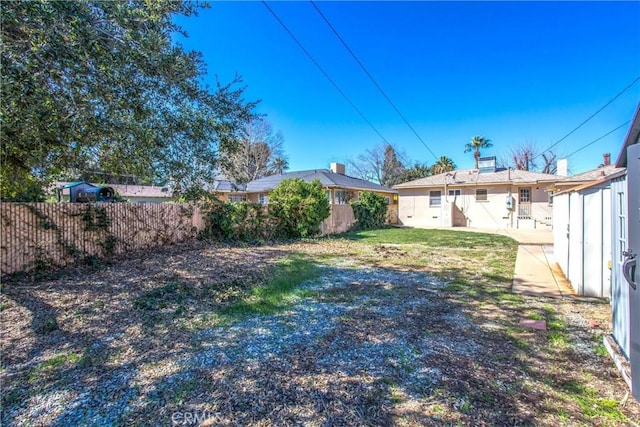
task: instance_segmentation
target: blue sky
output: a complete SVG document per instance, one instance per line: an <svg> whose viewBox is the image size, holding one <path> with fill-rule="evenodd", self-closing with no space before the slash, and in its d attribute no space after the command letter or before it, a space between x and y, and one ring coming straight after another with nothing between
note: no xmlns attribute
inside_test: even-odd
<svg viewBox="0 0 640 427"><path fill-rule="evenodd" d="M494 146L481 154L502 156L510 147L530 142L543 150L558 141L640 76L640 2L315 2L327 18L434 154L450 156L460 168L473 167L473 155L464 153L464 144L477 134L492 139ZM261 2L213 2L210 9L202 10L197 17L175 19L190 36L175 39L186 48L201 51L207 64L206 82L214 86L216 75L223 84L238 74L243 75L248 100L261 99L258 109L284 136L284 147L292 170L327 168L332 161L344 161L383 141L322 74ZM412 160L432 164L436 160L375 87L309 2L268 2L271 8L383 137ZM557 145L556 151L562 158L631 119L640 99L640 80L581 128ZM571 173L577 173L599 166L603 153L610 152L615 160L629 125L568 158Z"/></svg>

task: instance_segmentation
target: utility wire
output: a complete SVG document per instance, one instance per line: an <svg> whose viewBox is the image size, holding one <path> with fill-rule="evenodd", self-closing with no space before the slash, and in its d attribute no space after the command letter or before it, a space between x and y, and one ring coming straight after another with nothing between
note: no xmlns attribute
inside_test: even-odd
<svg viewBox="0 0 640 427"><path fill-rule="evenodd" d="M640 80L640 76L639 76L629 84L621 91L617 94L603 106L581 123L567 134L536 156L534 159L538 157L543 153L548 151L557 145L571 135L585 124L602 111L612 103L625 92L633 86Z"/></svg>
<svg viewBox="0 0 640 427"><path fill-rule="evenodd" d="M263 4L273 16L303 51L326 78L342 96L362 118L382 139L386 144L391 145L385 137L381 133L366 117L340 88L337 84L331 77L314 58L310 53L296 37L292 32L267 3L265 0L261 0Z"/></svg>
<svg viewBox="0 0 640 427"><path fill-rule="evenodd" d="M566 158L568 158L572 156L582 150L590 146L611 134L612 133L625 126L630 123L630 120L629 120L614 129L605 134L590 142L584 145L566 156Z"/></svg>
<svg viewBox="0 0 640 427"><path fill-rule="evenodd" d="M439 159L436 155L420 136L417 132L401 112L367 69L348 45L328 19L322 12L313 0L309 1L315 9L345 48L351 55L379 91L417 138L434 157L437 161Z"/></svg>

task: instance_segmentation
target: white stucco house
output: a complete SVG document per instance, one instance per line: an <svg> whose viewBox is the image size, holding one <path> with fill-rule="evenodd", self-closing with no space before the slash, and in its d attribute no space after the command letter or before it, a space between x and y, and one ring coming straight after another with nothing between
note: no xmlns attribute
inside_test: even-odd
<svg viewBox="0 0 640 427"><path fill-rule="evenodd" d="M399 184L393 187L399 191L399 206L398 219L400 225L419 227L454 227L458 226L480 228L516 228L525 229L550 228L552 224L552 201L547 191L550 185L562 178L556 175L502 168L496 168L496 157L486 157L480 159L479 169L457 170Z"/></svg>

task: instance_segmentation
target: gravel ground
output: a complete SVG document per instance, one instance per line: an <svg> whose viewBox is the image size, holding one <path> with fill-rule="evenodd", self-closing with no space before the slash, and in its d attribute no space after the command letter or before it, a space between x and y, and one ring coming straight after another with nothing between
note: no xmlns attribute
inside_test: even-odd
<svg viewBox="0 0 640 427"><path fill-rule="evenodd" d="M369 263L368 255L384 252L411 256L411 249L363 248L354 243L330 242L259 248L174 248L154 253L152 257L121 260L96 271L67 271L57 278L20 280L4 284L2 299L2 425L346 425L635 425L640 410L636 403L624 400L624 385L609 362L595 351L597 332L588 326L594 318L607 325L608 305L566 301L556 302L527 297L514 302L470 299L467 294L451 288L451 274L435 274L432 268L392 268L382 262ZM267 278L275 262L290 251L312 254L350 254L324 259L320 277L302 285L308 296L296 298L285 310L269 315L256 315L225 326L213 326L209 321L216 309ZM573 377L622 406L623 419L591 416L578 401L557 401ZM524 312L554 312L569 337L567 347L548 349L549 334L516 327ZM356 248L365 254L354 256Z"/></svg>

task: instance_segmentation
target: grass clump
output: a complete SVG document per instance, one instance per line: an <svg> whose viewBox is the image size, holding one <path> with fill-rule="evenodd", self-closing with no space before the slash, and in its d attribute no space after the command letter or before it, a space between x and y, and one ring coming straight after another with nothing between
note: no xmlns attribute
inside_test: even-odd
<svg viewBox="0 0 640 427"><path fill-rule="evenodd" d="M620 411L620 404L617 400L602 398L598 397L598 392L587 387L575 380L570 380L560 386L561 391L569 398L578 404L581 409L583 414L592 418L603 418L611 421L622 422L627 421L627 417Z"/></svg>
<svg viewBox="0 0 640 427"><path fill-rule="evenodd" d="M297 298L306 296L308 294L298 288L301 283L320 276L320 267L298 255L293 255L278 262L275 272L272 278L267 284L253 288L247 296L236 302L221 309L220 314L223 320L227 322L241 319L252 314L272 314L285 308Z"/></svg>

